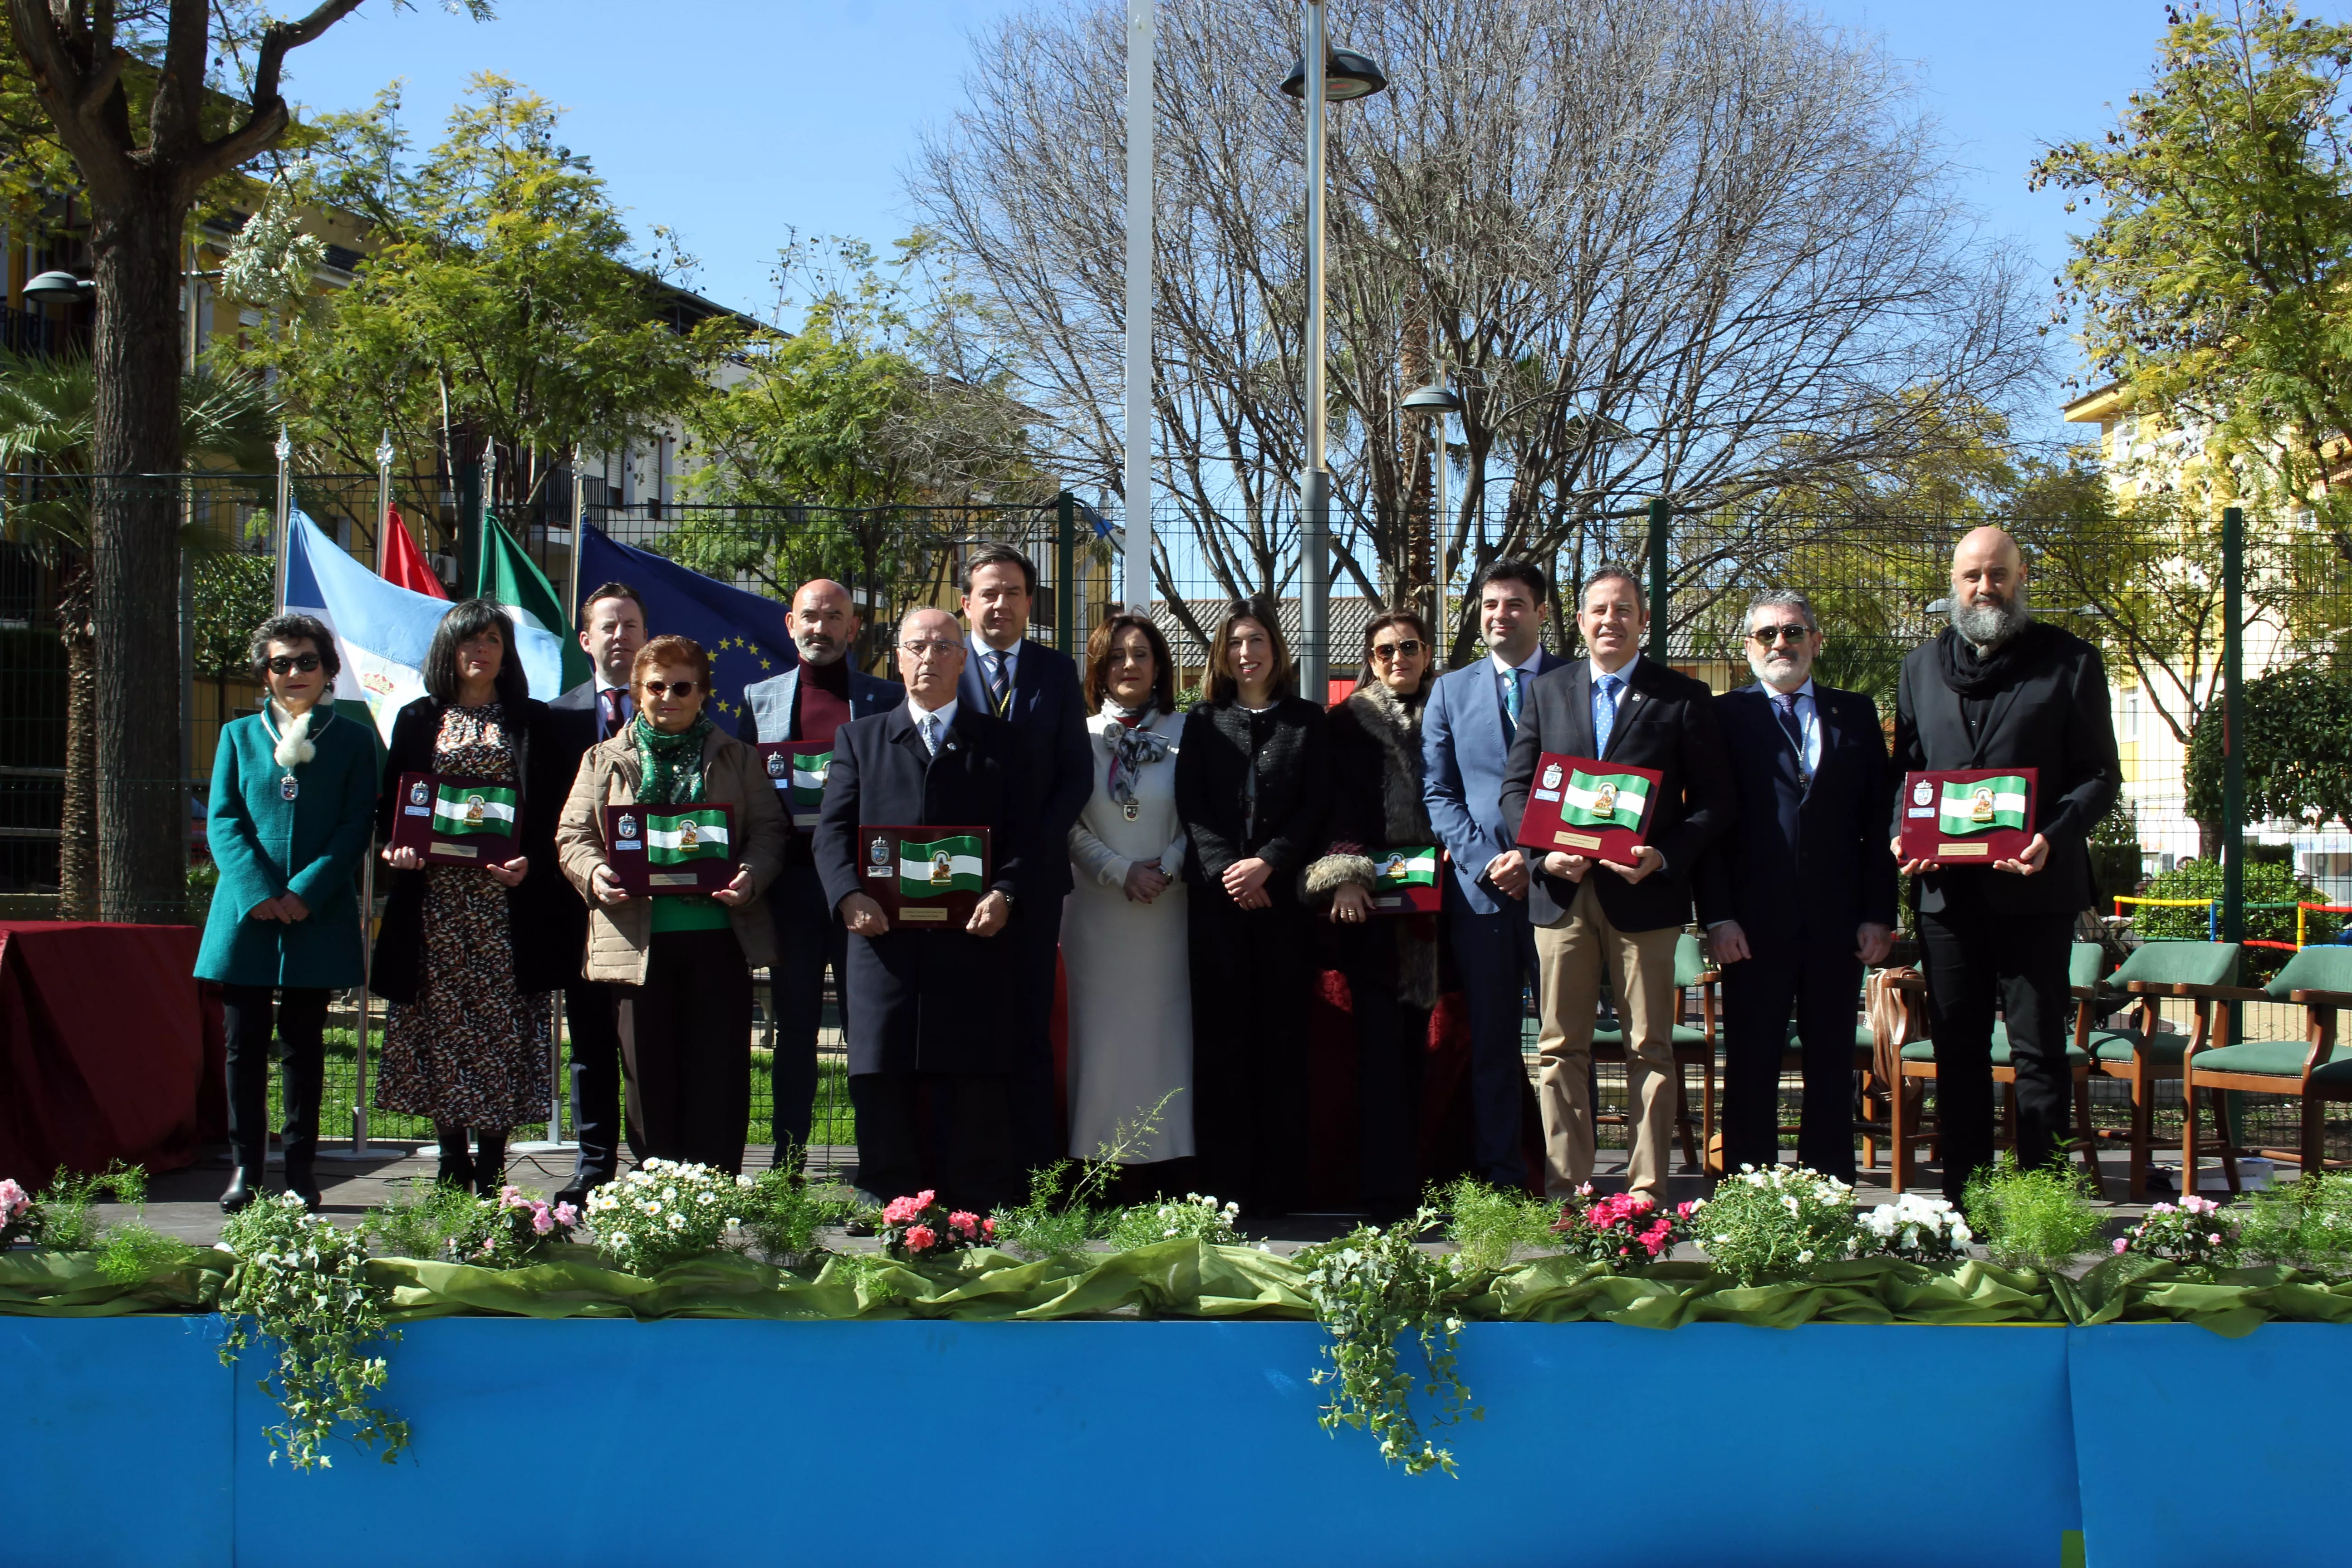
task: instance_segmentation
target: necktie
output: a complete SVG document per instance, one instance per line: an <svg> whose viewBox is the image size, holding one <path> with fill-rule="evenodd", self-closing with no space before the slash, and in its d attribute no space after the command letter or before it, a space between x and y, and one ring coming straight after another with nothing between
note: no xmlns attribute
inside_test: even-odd
<svg viewBox="0 0 2352 1568"><path fill-rule="evenodd" d="M1616 715L1616 692L1624 684L1621 679L1612 674L1602 678L1597 689L1593 718L1596 752L1605 758Z"/></svg>
<svg viewBox="0 0 2352 1568"><path fill-rule="evenodd" d="M1516 668L1506 672L1503 694L1505 726L1507 742L1514 736L1523 706L1523 671Z"/></svg>
<svg viewBox="0 0 2352 1568"><path fill-rule="evenodd" d="M1003 716L1009 705L1010 686L1006 669L1007 653L998 650L991 650L990 687L992 710L998 716Z"/></svg>
<svg viewBox="0 0 2352 1568"><path fill-rule="evenodd" d="M920 734L928 752L936 757L938 750L939 731L939 721L936 714L926 714L919 726Z"/></svg>
<svg viewBox="0 0 2352 1568"><path fill-rule="evenodd" d="M1797 693L1775 692L1772 697L1779 724L1791 743L1797 762L1801 781L1809 781L1810 768L1804 742L1802 727L1796 708Z"/></svg>
<svg viewBox="0 0 2352 1568"><path fill-rule="evenodd" d="M599 693L602 710L602 737L608 739L619 731L630 716L627 710L627 694L622 688L611 687Z"/></svg>

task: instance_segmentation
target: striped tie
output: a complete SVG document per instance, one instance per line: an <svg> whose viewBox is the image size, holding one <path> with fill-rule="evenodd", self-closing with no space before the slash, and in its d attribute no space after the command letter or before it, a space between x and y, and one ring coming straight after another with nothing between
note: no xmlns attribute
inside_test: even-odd
<svg viewBox="0 0 2352 1568"><path fill-rule="evenodd" d="M989 656L991 661L990 682L992 711L1002 718L1008 710L1011 692L1005 665L1007 656L1003 651L992 650Z"/></svg>

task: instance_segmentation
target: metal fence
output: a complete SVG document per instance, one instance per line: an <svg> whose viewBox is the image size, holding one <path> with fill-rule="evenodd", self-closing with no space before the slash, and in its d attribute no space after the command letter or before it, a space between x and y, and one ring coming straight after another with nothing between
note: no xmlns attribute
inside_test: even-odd
<svg viewBox="0 0 2352 1568"><path fill-rule="evenodd" d="M490 508L562 590L572 581L576 522L778 599L815 575L843 581L866 618L859 661L886 672L892 626L909 606L956 606L962 560L981 542L1013 542L1039 567L1034 635L1074 654L1121 598L1122 519L1066 494L1043 504L925 508L749 507L651 501L625 506L595 494L575 515L569 479L558 477L528 500ZM1812 596L1827 637L1821 678L1870 694L1890 717L1900 659L1941 626L1952 544L1977 520L1757 509L1735 512L1556 520L1538 563L1558 586L1545 640L1572 654L1575 593L1604 560L1633 564L1652 588L1652 653L1725 690L1749 679L1740 637L1748 598L1763 586L1798 586ZM2218 822L2192 815L2183 779L2189 732L2217 700L2229 637L2228 566L2220 519L2116 515L2002 519L2027 545L2037 613L2093 640L2105 651L2125 770L2124 801L2099 837L2102 910L2126 937L2174 906L2129 903L2218 848ZM0 907L18 917L54 914L66 735L66 663L55 613L79 559L26 521L74 489L11 479L0 555ZM258 700L239 667L244 631L268 603L275 475L202 475L168 480L189 541L181 690L185 771L146 786L185 796L195 829L218 726ZM2299 514L2247 519L2237 557L2242 605L2238 627L2246 675L2299 661L2342 668L2352 656L2345 541ZM1299 625L1295 535L1245 520L1204 520L1171 508L1158 516L1153 610L1190 687L1202 679L1216 617L1236 594L1271 595L1294 637ZM2294 888L2285 899L2245 895L2250 935L2332 937L2336 919L2293 904L2352 904L2352 838L2345 824L2247 823L2257 889ZM1424 565L1382 563L1370 536L1344 533L1330 613L1329 679L1354 677L1365 623L1391 601L1436 608ZM380 475L293 475L292 500L363 564L380 564ZM480 476L462 473L448 482L394 490L445 579L463 589ZM1473 519L1438 613L1440 643L1457 660L1478 651L1473 574L1490 555L1494 530ZM837 1033L828 1027L819 1140L848 1132ZM352 1070L331 1068L329 1103L351 1103ZM422 1131L380 1120L375 1137ZM769 1122L764 1096L752 1112L755 1137Z"/></svg>

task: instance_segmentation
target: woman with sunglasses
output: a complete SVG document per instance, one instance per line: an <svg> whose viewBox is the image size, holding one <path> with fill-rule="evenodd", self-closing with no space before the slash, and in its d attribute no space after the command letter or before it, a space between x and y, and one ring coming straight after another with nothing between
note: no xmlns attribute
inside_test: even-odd
<svg viewBox="0 0 2352 1568"><path fill-rule="evenodd" d="M268 1132L267 1100L273 1030L284 1041L283 1144L286 1186L315 1211L320 1202L313 1173L323 1069L322 1035L330 992L362 984L365 956L354 874L368 844L375 791L373 740L366 726L337 716L331 697L339 663L331 632L313 617L280 614L255 629L248 650L254 677L267 690L263 710L224 725L218 740L208 815L208 842L218 874L194 974L222 986L233 1172L220 1207L236 1213L262 1194Z"/></svg>
<svg viewBox="0 0 2352 1568"><path fill-rule="evenodd" d="M1324 854L1305 870L1305 893L1329 921L1333 963L1349 979L1356 1039L1360 1199L1382 1224L1411 1213L1417 1194L1420 1073L1433 1009L1443 991L1438 914L1375 915L1372 893L1381 867L1395 851L1414 850L1434 861L1436 839L1423 804L1421 724L1434 662L1431 634L1418 615L1397 609L1374 617L1366 630L1365 663L1351 696L1332 709L1327 724L1331 783Z"/></svg>
<svg viewBox="0 0 2352 1568"><path fill-rule="evenodd" d="M790 833L759 753L706 717L710 663L701 646L688 637L664 635L644 645L631 673L637 717L583 757L562 811L558 835L562 871L591 906L585 978L616 984L629 1142L640 1154L740 1172L749 1122L752 988L750 971L776 962L776 942L770 905L761 896L782 868ZM727 885L709 894L629 895L611 868L605 807L635 805L680 806L730 805L735 870Z"/></svg>
<svg viewBox="0 0 2352 1568"><path fill-rule="evenodd" d="M565 781L555 773L563 752L546 705L530 697L507 609L493 599L478 598L455 605L437 625L422 671L426 693L400 710L390 739L377 818L382 858L393 872L371 982L389 1004L384 1049L373 1096L377 1110L428 1117L440 1143L439 1180L491 1197L503 1184L507 1134L516 1125L548 1118L551 995L578 966L579 952L562 940L565 891L552 871L554 819ZM405 773L431 773L483 782L516 791L513 839L481 865L427 863L411 847L390 847Z"/></svg>

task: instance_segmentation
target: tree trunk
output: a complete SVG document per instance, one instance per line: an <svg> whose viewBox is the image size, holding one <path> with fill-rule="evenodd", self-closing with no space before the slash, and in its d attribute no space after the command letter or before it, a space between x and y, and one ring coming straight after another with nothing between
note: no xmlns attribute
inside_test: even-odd
<svg viewBox="0 0 2352 1568"><path fill-rule="evenodd" d="M59 919L91 920L99 918L98 857L94 792L96 763L93 710L95 689L95 643L90 614L89 564L85 557L68 565L58 599L58 636L65 654L67 687L66 735L59 842Z"/></svg>
<svg viewBox="0 0 2352 1568"><path fill-rule="evenodd" d="M2200 859L2211 863L2220 860L2223 845L2222 824L2217 819L2193 819L2198 831L2199 844L2198 855Z"/></svg>
<svg viewBox="0 0 2352 1568"><path fill-rule="evenodd" d="M180 468L179 335L155 328L179 319L180 246L186 212L167 177L142 184L95 214L91 239L98 305L93 342L95 380L90 616L95 626L95 708L85 719L96 733L100 911L105 920L167 923L184 920L186 783L181 776L178 728L180 556L174 475Z"/></svg>

